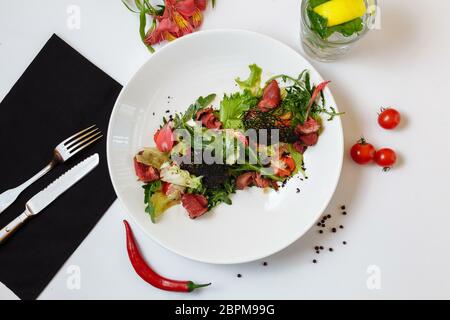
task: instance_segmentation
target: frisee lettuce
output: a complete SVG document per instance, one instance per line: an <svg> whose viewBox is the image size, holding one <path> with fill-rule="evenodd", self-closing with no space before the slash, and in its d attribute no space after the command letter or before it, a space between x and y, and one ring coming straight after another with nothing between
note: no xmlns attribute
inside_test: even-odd
<svg viewBox="0 0 450 320"><path fill-rule="evenodd" d="M257 65L255 64L251 64L253 65L249 65L250 73L249 77L245 80L242 80L239 78L234 79L239 86L243 91L249 90L253 96L261 96L262 93L261 84L262 69Z"/></svg>

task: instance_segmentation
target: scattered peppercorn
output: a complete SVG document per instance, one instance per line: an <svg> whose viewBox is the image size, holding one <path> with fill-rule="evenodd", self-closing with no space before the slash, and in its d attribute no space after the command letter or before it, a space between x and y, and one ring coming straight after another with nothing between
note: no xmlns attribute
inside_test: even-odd
<svg viewBox="0 0 450 320"><path fill-rule="evenodd" d="M316 224L318 225L316 226L319 226L320 228L321 224L320 222Z"/></svg>
<svg viewBox="0 0 450 320"><path fill-rule="evenodd" d="M300 189L298 187L296 190L296 193L300 193Z"/></svg>
<svg viewBox="0 0 450 320"><path fill-rule="evenodd" d="M342 225L340 225L339 228L342 229L345 227Z"/></svg>
<svg viewBox="0 0 450 320"><path fill-rule="evenodd" d="M347 212L345 211L342 212L343 215L347 215Z"/></svg>
<svg viewBox="0 0 450 320"><path fill-rule="evenodd" d="M319 250L319 246L315 246L314 248L315 250Z"/></svg>
<svg viewBox="0 0 450 320"><path fill-rule="evenodd" d="M321 251L316 251L316 254L319 254L320 252Z"/></svg>
<svg viewBox="0 0 450 320"><path fill-rule="evenodd" d="M345 241L343 241L343 244L346 245L348 243Z"/></svg>
<svg viewBox="0 0 450 320"><path fill-rule="evenodd" d="M170 113L170 110L167 110L164 112L169 113Z"/></svg>
<svg viewBox="0 0 450 320"><path fill-rule="evenodd" d="M334 234L337 230L336 228L332 228L331 230Z"/></svg>
<svg viewBox="0 0 450 320"><path fill-rule="evenodd" d="M324 223L320 226L325 227L326 225Z"/></svg>
<svg viewBox="0 0 450 320"><path fill-rule="evenodd" d="M321 251L322 250L325 248L322 246L319 247Z"/></svg>
<svg viewBox="0 0 450 320"><path fill-rule="evenodd" d="M155 114L155 112L153 112L153 117Z"/></svg>
<svg viewBox="0 0 450 320"><path fill-rule="evenodd" d="M345 205L342 205L340 208L343 210L347 209L346 208Z"/></svg>
<svg viewBox="0 0 450 320"><path fill-rule="evenodd" d="M329 248L329 251L332 252L333 252L333 248Z"/></svg>
<svg viewBox="0 0 450 320"><path fill-rule="evenodd" d="M314 258L313 263L317 263L317 260L315 259Z"/></svg>
<svg viewBox="0 0 450 320"><path fill-rule="evenodd" d="M329 214L328 213L327 218L331 218L331 215Z"/></svg>
<svg viewBox="0 0 450 320"><path fill-rule="evenodd" d="M237 274L237 277L240 278L243 276L241 274Z"/></svg>
<svg viewBox="0 0 450 320"><path fill-rule="evenodd" d="M267 262L263 262L263 266L267 266L269 264Z"/></svg>
<svg viewBox="0 0 450 320"><path fill-rule="evenodd" d="M323 232L323 230L319 230L319 233L322 234Z"/></svg>

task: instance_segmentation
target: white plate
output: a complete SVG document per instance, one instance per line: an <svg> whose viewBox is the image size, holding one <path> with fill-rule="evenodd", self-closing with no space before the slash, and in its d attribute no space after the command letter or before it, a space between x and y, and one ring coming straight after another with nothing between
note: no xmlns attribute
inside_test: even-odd
<svg viewBox="0 0 450 320"><path fill-rule="evenodd" d="M343 136L340 118L330 122L324 121L325 129L317 146L310 148L305 155L305 163L309 179L302 181L297 177L290 180L288 184L278 192L251 188L232 195L233 205L222 204L199 219L191 220L181 205L171 208L157 224L152 224L148 215L144 211L143 190L135 175L132 160L134 154L144 146L154 146L153 136L167 110L183 111L199 96L214 93L219 95L214 104L216 108L222 94L237 91L234 80L237 76L245 78L248 74L248 64L256 63L264 69L264 79L275 74L283 73L296 76L304 69L310 69L313 82L317 84L323 80L310 64L293 49L271 38L252 32L236 30L216 30L195 33L175 41L156 52L136 73L119 95L110 120L107 142L108 165L114 188L119 198L140 227L162 246L185 257L204 262L226 264L246 262L262 258L280 251L298 239L314 224L326 207L333 194L339 178L343 159ZM336 107L331 92L327 89L325 93L327 104ZM296 193L298 187L302 192Z"/></svg>

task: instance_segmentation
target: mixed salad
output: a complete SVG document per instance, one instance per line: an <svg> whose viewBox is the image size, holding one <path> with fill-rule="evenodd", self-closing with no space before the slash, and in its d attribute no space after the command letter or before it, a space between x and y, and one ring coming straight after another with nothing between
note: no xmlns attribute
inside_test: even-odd
<svg viewBox="0 0 450 320"><path fill-rule="evenodd" d="M168 208L181 203L188 213L190 218L198 218L221 203L232 205L231 194L252 186L261 188L278 190L289 179L298 173L304 174L303 155L308 148L317 144L322 126L322 114L330 120L339 115L333 107L326 108L323 92L329 81L315 85L311 84L309 72L306 70L296 77L283 74L274 76L261 85L262 69L255 64L249 66L250 74L248 78L235 80L241 91L224 95L218 107L214 108L212 104L217 96L214 94L199 98L183 113L178 113L162 120L162 124L154 135L155 147L144 148L135 155L134 164L137 177L143 183L145 210L155 223Z"/></svg>

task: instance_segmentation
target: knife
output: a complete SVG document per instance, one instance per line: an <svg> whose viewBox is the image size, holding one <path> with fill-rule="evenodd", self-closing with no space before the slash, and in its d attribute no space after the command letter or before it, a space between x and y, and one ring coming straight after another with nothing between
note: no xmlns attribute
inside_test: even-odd
<svg viewBox="0 0 450 320"><path fill-rule="evenodd" d="M99 163L99 154L94 154L67 171L44 189L37 194L26 203L25 210L21 215L16 218L0 231L0 244L4 241L29 218L38 214L67 190L75 184L95 168Z"/></svg>

